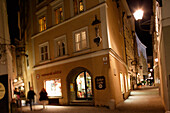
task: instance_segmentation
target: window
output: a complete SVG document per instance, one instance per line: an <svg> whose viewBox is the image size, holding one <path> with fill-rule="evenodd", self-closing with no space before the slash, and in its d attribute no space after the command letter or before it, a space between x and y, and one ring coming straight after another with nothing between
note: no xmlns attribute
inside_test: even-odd
<svg viewBox="0 0 170 113"><path fill-rule="evenodd" d="M47 20L46 16L47 18L46 13L47 7L43 7L43 8L36 12L37 18L37 27L38 25L37 30L40 32L46 30L47 26L46 22L47 24Z"/></svg>
<svg viewBox="0 0 170 113"><path fill-rule="evenodd" d="M84 0L74 0L72 1L73 3L74 15L76 15L84 11Z"/></svg>
<svg viewBox="0 0 170 113"><path fill-rule="evenodd" d="M59 37L55 39L55 43L56 51L55 49L56 57L63 56L67 54L67 47L66 40L66 36L65 35L60 37Z"/></svg>
<svg viewBox="0 0 170 113"><path fill-rule="evenodd" d="M49 60L49 46L47 41L46 43L42 44L39 46L40 52L40 61L44 61Z"/></svg>
<svg viewBox="0 0 170 113"><path fill-rule="evenodd" d="M79 51L85 49L87 49L89 45L88 43L87 36L87 28L84 28L80 30L74 32L74 47L75 51Z"/></svg>
<svg viewBox="0 0 170 113"><path fill-rule="evenodd" d="M60 7L56 9L55 12L55 23L58 24L62 22L63 22L63 9L64 8Z"/></svg>
<svg viewBox="0 0 170 113"><path fill-rule="evenodd" d="M87 73L86 71L81 73L77 76L76 81L76 94L77 92L76 97L78 99L85 99L92 98L92 81L91 77L88 72Z"/></svg>
<svg viewBox="0 0 170 113"><path fill-rule="evenodd" d="M57 0L50 3L50 4L52 7L52 17L53 25L58 24L64 21L64 12L63 8L64 10L63 0Z"/></svg>
<svg viewBox="0 0 170 113"><path fill-rule="evenodd" d="M39 19L39 30L40 32L45 30L46 28L46 17L44 16L40 18Z"/></svg>
<svg viewBox="0 0 170 113"><path fill-rule="evenodd" d="M48 96L62 96L61 87L61 79L56 79L52 80L49 80L45 81L45 86Z"/></svg>
<svg viewBox="0 0 170 113"><path fill-rule="evenodd" d="M121 91L123 95L125 92L125 88L123 75L124 74L120 73L120 79Z"/></svg>

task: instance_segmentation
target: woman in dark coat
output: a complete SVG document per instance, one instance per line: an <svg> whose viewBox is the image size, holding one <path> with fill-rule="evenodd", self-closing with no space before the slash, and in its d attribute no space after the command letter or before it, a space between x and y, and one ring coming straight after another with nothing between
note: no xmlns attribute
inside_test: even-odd
<svg viewBox="0 0 170 113"><path fill-rule="evenodd" d="M40 96L39 100L43 102L43 110L45 107L45 103L48 99L47 93L45 89L43 87L40 93L39 92Z"/></svg>

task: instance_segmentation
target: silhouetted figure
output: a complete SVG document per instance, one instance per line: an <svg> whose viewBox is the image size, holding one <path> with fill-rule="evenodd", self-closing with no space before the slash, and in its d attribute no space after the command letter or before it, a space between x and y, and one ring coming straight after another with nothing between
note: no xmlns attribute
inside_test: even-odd
<svg viewBox="0 0 170 113"><path fill-rule="evenodd" d="M34 102L34 96L36 95L35 92L34 92L32 87L30 87L30 89L27 95L28 100L29 98L30 108L31 112L32 110L32 105Z"/></svg>
<svg viewBox="0 0 170 113"><path fill-rule="evenodd" d="M39 92L40 96L39 100L43 102L43 110L45 107L45 102L47 102L48 98L46 90L43 88L42 89L40 93Z"/></svg>

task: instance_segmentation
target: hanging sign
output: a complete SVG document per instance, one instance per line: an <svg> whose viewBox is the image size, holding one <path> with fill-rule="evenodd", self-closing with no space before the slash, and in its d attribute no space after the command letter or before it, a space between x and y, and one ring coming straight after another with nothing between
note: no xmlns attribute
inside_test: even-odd
<svg viewBox="0 0 170 113"><path fill-rule="evenodd" d="M99 76L95 78L95 81L96 89L101 90L105 89L106 88L105 81L105 77L103 76Z"/></svg>
<svg viewBox="0 0 170 113"><path fill-rule="evenodd" d="M5 88L3 84L1 82L0 84L0 100L4 98L3 97L5 96Z"/></svg>

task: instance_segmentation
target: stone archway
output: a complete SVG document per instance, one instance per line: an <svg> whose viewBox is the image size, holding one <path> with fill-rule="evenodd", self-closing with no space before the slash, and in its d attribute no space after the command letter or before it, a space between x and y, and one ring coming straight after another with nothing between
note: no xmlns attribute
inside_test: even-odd
<svg viewBox="0 0 170 113"><path fill-rule="evenodd" d="M93 85L91 73L85 68L81 67L77 67L77 68L72 69L69 73L67 77L68 89L68 101L70 105L94 105L93 94L94 94L93 91L93 87L92 87Z"/></svg>

